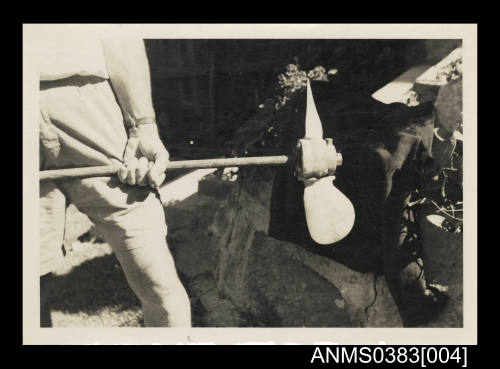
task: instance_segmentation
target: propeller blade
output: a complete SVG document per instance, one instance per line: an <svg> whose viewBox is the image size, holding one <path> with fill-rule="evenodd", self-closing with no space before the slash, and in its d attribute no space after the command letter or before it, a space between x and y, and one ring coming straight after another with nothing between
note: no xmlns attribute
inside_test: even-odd
<svg viewBox="0 0 500 369"><path fill-rule="evenodd" d="M321 121L318 114L312 93L309 81L308 79L307 81L306 115L305 120L305 134L304 138L323 138L323 131Z"/></svg>
<svg viewBox="0 0 500 369"><path fill-rule="evenodd" d="M304 198L304 205L307 224L312 239L317 243L323 245L331 244L339 241L348 235L354 225L355 215L354 207L349 199L339 190L332 183L334 176L329 176L313 181L305 180Z"/></svg>

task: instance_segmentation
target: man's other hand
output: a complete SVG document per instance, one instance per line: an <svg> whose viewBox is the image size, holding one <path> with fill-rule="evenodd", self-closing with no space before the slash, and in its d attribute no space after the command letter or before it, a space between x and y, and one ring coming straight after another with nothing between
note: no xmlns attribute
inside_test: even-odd
<svg viewBox="0 0 500 369"><path fill-rule="evenodd" d="M125 149L123 166L118 170L118 176L121 182L133 185L145 186L149 184L153 187L159 187L163 182L165 178L165 173L169 160L169 154L162 142L159 136L156 124L145 124L129 129L129 138Z"/></svg>

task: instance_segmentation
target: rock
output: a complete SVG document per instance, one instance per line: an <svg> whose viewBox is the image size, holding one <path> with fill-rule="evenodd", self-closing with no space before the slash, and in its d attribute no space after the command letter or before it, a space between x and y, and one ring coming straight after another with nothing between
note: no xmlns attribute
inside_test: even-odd
<svg viewBox="0 0 500 369"><path fill-rule="evenodd" d="M436 326L459 327L463 327L463 238L461 233L455 234L445 230L440 226L445 217L435 214L431 214L421 218L420 225L422 230L423 246L423 258L427 283L431 284L447 295L450 299L446 307L428 326L432 327Z"/></svg>
<svg viewBox="0 0 500 369"><path fill-rule="evenodd" d="M208 227L211 222L211 218L227 190L228 182L217 180L214 175L209 175L200 186L201 194L210 193L212 197L197 194L190 198L170 205L165 208L166 221L169 226L167 240L174 259L176 267L182 282L190 296L193 326L210 327L231 327L246 326L250 324L241 316L231 300L223 297L217 289L214 277L214 271L216 264L212 238ZM217 187L215 183L221 183Z"/></svg>
<svg viewBox="0 0 500 369"><path fill-rule="evenodd" d="M177 270L191 280L198 275L212 270L214 265L212 245L210 241L205 227L203 227L203 217L209 215L203 212L196 213L191 210L181 209L174 206L168 206L165 211L168 228L167 242L174 258Z"/></svg>
<svg viewBox="0 0 500 369"><path fill-rule="evenodd" d="M250 316L253 324L257 326L312 327L348 327L353 326L392 327L401 326L401 321L383 278L374 275L355 272L333 260L312 254L298 245L277 240L268 236L269 208L274 171L270 168L259 167L240 170L240 176L237 182L225 184L224 196L218 191L217 207L210 227L215 253L215 279L218 292L232 302L239 312ZM207 187L213 186L217 179L211 178ZM210 197L210 192L205 192L203 196Z"/></svg>
<svg viewBox="0 0 500 369"><path fill-rule="evenodd" d="M290 243L283 243L293 257L300 261L325 278L333 285L338 288L342 297L345 301L353 325L361 327L398 327L402 325L401 319L385 282L384 278L371 273L360 273L352 270L345 266L331 259L314 254L297 245Z"/></svg>
<svg viewBox="0 0 500 369"><path fill-rule="evenodd" d="M316 327L351 326L350 317L345 307L342 296L337 288L298 260L294 259L279 241L268 237L262 232L256 232L253 238L252 247L248 249L247 263L242 287L247 290L248 305L253 316L264 326L272 326L295 327L299 326Z"/></svg>
<svg viewBox="0 0 500 369"><path fill-rule="evenodd" d="M188 288L191 294L197 297L203 308L204 312L202 319L202 325L206 327L231 327L246 326L248 322L241 316L231 301L221 296L216 287L214 279L210 274L206 273L207 274L201 274L189 284Z"/></svg>

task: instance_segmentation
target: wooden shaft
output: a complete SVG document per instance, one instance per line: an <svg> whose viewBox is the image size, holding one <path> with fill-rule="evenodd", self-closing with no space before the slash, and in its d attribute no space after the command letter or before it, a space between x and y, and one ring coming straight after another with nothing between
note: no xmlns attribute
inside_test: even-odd
<svg viewBox="0 0 500 369"><path fill-rule="evenodd" d="M234 167L260 165L284 165L290 163L295 157L282 155L280 156L247 157L237 158L222 158L194 160L186 160L172 161L168 163L167 170L178 169L192 169L211 168ZM50 170L40 171L40 181L57 180L91 177L110 176L114 175L118 170L119 166L110 165L108 166L100 166Z"/></svg>

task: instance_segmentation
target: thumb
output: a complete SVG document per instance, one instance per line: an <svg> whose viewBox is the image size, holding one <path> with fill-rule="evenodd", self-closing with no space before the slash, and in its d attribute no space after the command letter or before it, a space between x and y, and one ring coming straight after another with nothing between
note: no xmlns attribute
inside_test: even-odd
<svg viewBox="0 0 500 369"><path fill-rule="evenodd" d="M154 163L148 173L148 177L150 184L154 187L159 187L163 182L166 176L165 172L167 168L169 160L169 153L165 150L161 150L157 155L155 159Z"/></svg>

